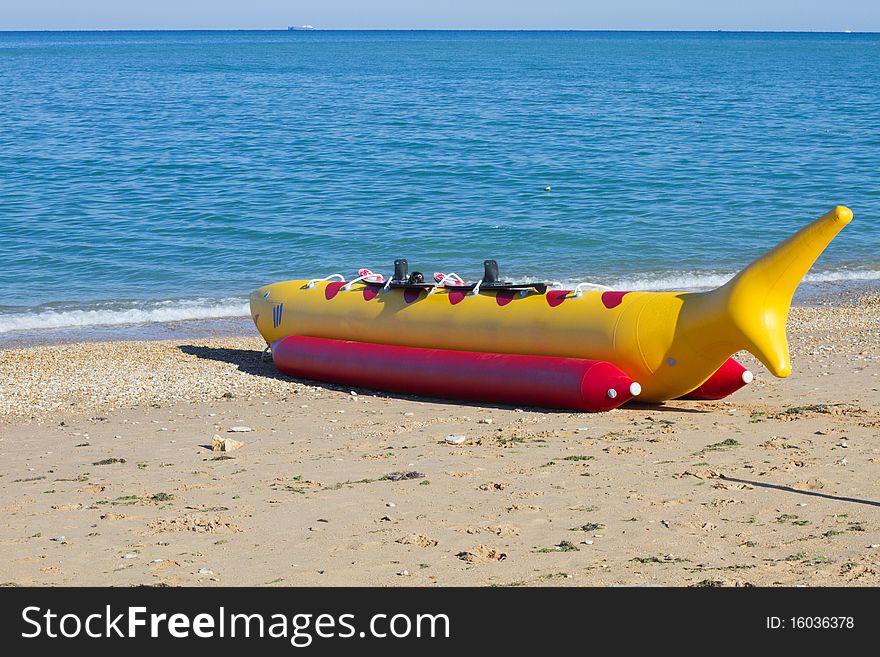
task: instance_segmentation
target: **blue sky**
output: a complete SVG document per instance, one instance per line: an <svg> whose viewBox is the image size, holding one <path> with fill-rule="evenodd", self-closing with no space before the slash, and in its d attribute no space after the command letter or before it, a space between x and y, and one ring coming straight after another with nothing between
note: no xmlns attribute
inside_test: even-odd
<svg viewBox="0 0 880 657"><path fill-rule="evenodd" d="M271 29L304 22L317 27L343 29L407 28L442 29L638 29L755 30L880 31L880 0L603 0L436 0L432 2L405 0L148 0L139 3L120 0L4 0L0 16L0 29Z"/></svg>

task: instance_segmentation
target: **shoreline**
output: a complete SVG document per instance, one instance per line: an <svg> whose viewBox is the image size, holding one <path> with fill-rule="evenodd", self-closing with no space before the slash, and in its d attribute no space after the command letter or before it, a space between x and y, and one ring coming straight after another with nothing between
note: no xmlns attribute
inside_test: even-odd
<svg viewBox="0 0 880 657"><path fill-rule="evenodd" d="M0 332L0 351L4 350L68 344L104 342L155 342L169 340L196 340L218 338L246 338L256 334L249 315L230 316L108 324L97 323L84 326L66 326L54 328L19 330ZM864 298L880 294L880 284L873 280L850 280L803 283L794 294L793 307L844 307L857 304ZM684 289L683 292L700 292L711 288ZM246 298L241 298L241 304L246 306ZM154 304L158 302L150 301L143 303Z"/></svg>
<svg viewBox="0 0 880 657"><path fill-rule="evenodd" d="M868 295L850 306L793 308L788 326L794 370L790 379L774 380L750 355L737 355L755 374L755 381L726 400L631 404L601 415L465 404L294 381L261 360L259 337L71 344L0 351L0 505L7 520L0 534L6 557L0 565L0 584L33 585L688 585L880 585L878 438L880 427L880 298ZM228 454L210 451L213 435L242 441L243 447ZM466 435L462 445L446 444L446 435ZM414 473L411 479L394 480L395 473Z"/></svg>

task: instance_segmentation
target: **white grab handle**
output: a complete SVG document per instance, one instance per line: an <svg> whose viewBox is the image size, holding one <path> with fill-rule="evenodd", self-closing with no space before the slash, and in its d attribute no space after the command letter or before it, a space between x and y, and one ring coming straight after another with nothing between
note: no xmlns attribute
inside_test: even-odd
<svg viewBox="0 0 880 657"><path fill-rule="evenodd" d="M314 287L318 282L322 282L331 280L337 277L339 280L344 282L345 280L344 276L340 274L332 274L323 278L313 279L308 281L305 287L306 289L310 289Z"/></svg>

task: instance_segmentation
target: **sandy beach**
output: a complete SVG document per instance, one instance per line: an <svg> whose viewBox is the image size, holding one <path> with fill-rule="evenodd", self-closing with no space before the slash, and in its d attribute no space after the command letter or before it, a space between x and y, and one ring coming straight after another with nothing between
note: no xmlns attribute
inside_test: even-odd
<svg viewBox="0 0 880 657"><path fill-rule="evenodd" d="M0 351L0 547L0 583L7 585L484 585L868 586L880 584L880 369L880 301L875 295L841 307L795 308L788 323L794 374L787 380L775 380L747 353L739 356L756 374L753 384L720 402L676 401L660 406L631 404L603 415L460 404L298 382L277 374L270 362L262 361L259 338L71 344ZM244 444L231 453L211 451L214 435ZM463 444L447 444L449 435L467 436Z"/></svg>

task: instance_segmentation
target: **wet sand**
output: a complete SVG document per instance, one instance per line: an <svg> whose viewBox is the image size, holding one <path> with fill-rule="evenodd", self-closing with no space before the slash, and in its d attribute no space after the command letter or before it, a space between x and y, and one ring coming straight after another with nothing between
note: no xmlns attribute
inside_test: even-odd
<svg viewBox="0 0 880 657"><path fill-rule="evenodd" d="M748 354L740 359L756 374L753 384L720 402L674 401L661 406L631 404L603 415L460 404L307 384L280 376L261 356L259 338L70 344L0 351L0 547L0 584L15 585L704 585L880 585L880 303L870 296L850 307L794 309L789 325L794 373L788 380L775 380ZM211 451L214 435L243 442L242 448L228 453ZM463 445L446 444L447 435L466 435Z"/></svg>

